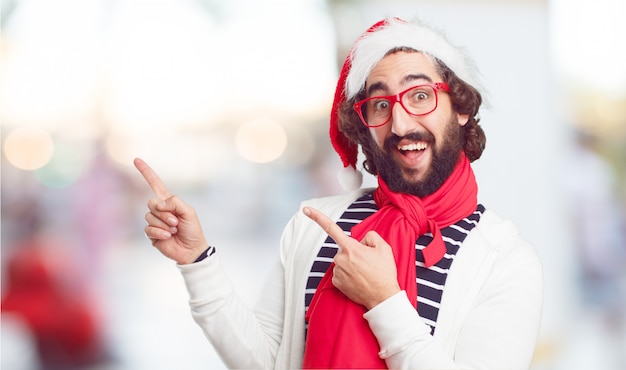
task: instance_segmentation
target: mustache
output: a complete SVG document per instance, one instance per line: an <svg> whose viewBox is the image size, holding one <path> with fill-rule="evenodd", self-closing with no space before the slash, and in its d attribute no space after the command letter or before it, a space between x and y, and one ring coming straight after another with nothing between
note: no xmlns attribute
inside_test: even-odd
<svg viewBox="0 0 626 370"><path fill-rule="evenodd" d="M408 134L401 137L395 134L390 134L392 135L385 139L384 143L384 147L387 152L391 149L396 148L399 143L403 140L416 141L423 141L431 145L434 143L435 139L434 135L427 131L423 132L412 132Z"/></svg>

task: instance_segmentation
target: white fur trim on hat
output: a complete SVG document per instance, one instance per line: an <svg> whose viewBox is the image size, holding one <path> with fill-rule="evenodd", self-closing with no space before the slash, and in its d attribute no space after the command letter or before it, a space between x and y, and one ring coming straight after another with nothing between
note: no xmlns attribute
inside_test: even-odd
<svg viewBox="0 0 626 370"><path fill-rule="evenodd" d="M351 57L352 65L346 80L345 91L348 100L354 97L364 86L367 78L374 67L385 55L389 50L399 47L408 47L431 55L440 60L465 82L477 89L480 93L484 95L483 89L479 81L479 75L475 64L462 48L456 47L449 43L443 34L425 25L419 21L406 22L395 18L388 18L385 26L373 32L368 33L356 42L352 50Z"/></svg>
<svg viewBox="0 0 626 370"><path fill-rule="evenodd" d="M355 190L360 188L362 184L363 180L363 176L362 172L358 170L351 166L349 166L341 169L337 174L338 180L341 186L344 190L349 191Z"/></svg>

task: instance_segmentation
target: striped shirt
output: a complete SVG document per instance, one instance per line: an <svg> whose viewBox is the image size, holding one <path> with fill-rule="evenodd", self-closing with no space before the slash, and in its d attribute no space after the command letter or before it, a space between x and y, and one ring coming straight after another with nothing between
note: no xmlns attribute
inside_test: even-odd
<svg viewBox="0 0 626 370"><path fill-rule="evenodd" d="M475 212L460 221L441 230L442 235L446 248L446 253L440 261L429 268L425 267L422 250L432 239L432 233L421 235L416 242L416 260L417 308L418 313L431 328L431 334L434 333L441 300L448 272L456 254L465 238L478 222L485 209L480 203ZM337 250L337 246L332 238L328 237L322 245L313 263L307 282L305 294L305 310L307 310L318 286L322 278L332 262ZM373 197L373 192L364 195L352 203L336 223L349 235L351 228L378 210Z"/></svg>

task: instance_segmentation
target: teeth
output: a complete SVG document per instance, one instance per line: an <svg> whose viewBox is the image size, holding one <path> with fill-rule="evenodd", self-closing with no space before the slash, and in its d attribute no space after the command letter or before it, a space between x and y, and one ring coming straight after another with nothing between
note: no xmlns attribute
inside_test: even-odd
<svg viewBox="0 0 626 370"><path fill-rule="evenodd" d="M413 144L401 145L398 146L398 150L405 151L419 150L423 150L427 148L427 144L425 143L411 143Z"/></svg>

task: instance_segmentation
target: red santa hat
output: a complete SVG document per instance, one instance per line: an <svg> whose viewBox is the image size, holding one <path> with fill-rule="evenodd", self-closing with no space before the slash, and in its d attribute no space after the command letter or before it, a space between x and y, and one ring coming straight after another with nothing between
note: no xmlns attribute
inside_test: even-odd
<svg viewBox="0 0 626 370"><path fill-rule="evenodd" d="M339 129L338 125L339 121L338 110L342 103L355 97L363 88L369 74L374 67L386 54L389 50L400 47L407 47L420 51L438 59L448 67L462 80L475 88L482 93L482 88L479 81L479 75L474 63L463 49L452 45L441 32L429 27L418 21L407 22L397 18L387 18L376 23L357 39L342 67L336 89L330 119L330 136L332 145L342 161L345 170L339 173L339 180L343 188L347 190L353 190L359 188L362 182L362 173L356 169L358 153L358 145L350 141Z"/></svg>

